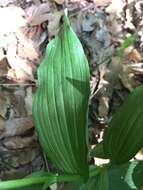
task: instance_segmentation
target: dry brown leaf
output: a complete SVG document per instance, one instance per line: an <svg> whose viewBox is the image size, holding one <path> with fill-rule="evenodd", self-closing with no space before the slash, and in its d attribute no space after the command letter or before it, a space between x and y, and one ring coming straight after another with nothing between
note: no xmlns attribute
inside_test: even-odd
<svg viewBox="0 0 143 190"><path fill-rule="evenodd" d="M54 0L56 3L62 5L65 1L66 0Z"/></svg>
<svg viewBox="0 0 143 190"><path fill-rule="evenodd" d="M106 118L108 114L109 110L109 102L110 98L108 97L101 97L99 100L99 107L98 108L99 116L103 118Z"/></svg>
<svg viewBox="0 0 143 190"><path fill-rule="evenodd" d="M8 72L9 66L8 61L7 63L7 59L5 56L4 58L0 60L0 77L6 77Z"/></svg>
<svg viewBox="0 0 143 190"><path fill-rule="evenodd" d="M123 64L122 67L122 72L120 72L119 77L124 87L128 89L130 92L133 91L135 87L136 87L140 84L139 81L135 80L134 74L133 70L129 67L128 66L128 65Z"/></svg>
<svg viewBox="0 0 143 190"><path fill-rule="evenodd" d="M24 47L18 47L21 49L21 53L23 53L23 56L20 56L24 58L28 58L28 59L33 61L34 60L38 58L38 54L32 44L31 44L27 42L28 43L24 43L23 46Z"/></svg>
<svg viewBox="0 0 143 190"><path fill-rule="evenodd" d="M133 49L131 52L127 53L126 58L128 61L131 61L136 63L141 61L142 59L141 55L138 51L137 49Z"/></svg>
<svg viewBox="0 0 143 190"><path fill-rule="evenodd" d="M114 57L112 60L112 61L108 66L104 64L99 67L100 75L100 80L99 85L100 89L99 90L100 94L99 99L99 103L98 112L100 117L105 118L108 116L109 108L109 103L112 96L113 90L116 85L118 85L119 80L118 77L119 77L118 74L119 74L121 70L121 66L118 57Z"/></svg>
<svg viewBox="0 0 143 190"><path fill-rule="evenodd" d="M49 37L53 37L53 36L57 35L58 31L59 31L59 27L61 16L63 15L63 11L57 11L55 12L54 12L52 16L50 21L49 22L48 27L48 31Z"/></svg>
<svg viewBox="0 0 143 190"><path fill-rule="evenodd" d="M27 33L29 34L28 37L25 35L25 33L22 28L21 28L17 30L17 36L18 38L20 43L18 45L18 55L23 58L27 58L32 61L36 61L34 60L38 59L38 54L36 50L36 48L29 39L31 39L31 38L30 34L32 33Z"/></svg>
<svg viewBox="0 0 143 190"><path fill-rule="evenodd" d="M35 149L36 150L32 149L21 153L19 157L18 158L18 162L20 165L24 165L29 163L33 161L39 154L39 151Z"/></svg>
<svg viewBox="0 0 143 190"><path fill-rule="evenodd" d="M26 116L25 103L24 104L25 90L22 88L17 88L19 89L15 90L13 94L10 94L11 102L12 106L10 110L9 119L11 119L15 117L24 117Z"/></svg>
<svg viewBox="0 0 143 190"><path fill-rule="evenodd" d="M119 73L121 69L121 66L118 58L116 57L112 59L112 62L108 66L107 68L107 64L103 63L99 66L100 78L99 84L98 86L98 90L96 92L98 95L99 93L101 98L101 96L104 97L110 97L112 96L112 92L115 85L118 84L118 79Z"/></svg>
<svg viewBox="0 0 143 190"><path fill-rule="evenodd" d="M113 1L111 0L93 0L96 6L102 6L103 7L108 5Z"/></svg>
<svg viewBox="0 0 143 190"><path fill-rule="evenodd" d="M11 68L15 71L15 76L17 77L13 80L18 80L22 82L22 81L26 81L28 80L33 81L34 79L33 73L33 69L34 65L30 64L29 65L29 61L25 59L23 59L17 56L18 57L11 56L13 55L8 54L7 56L9 64L10 64ZM7 77L11 77L13 76L9 76Z"/></svg>
<svg viewBox="0 0 143 190"><path fill-rule="evenodd" d="M18 168L12 168L9 170L3 171L2 170L0 175L1 179L6 180L14 179L23 178L29 173L31 173L31 167L28 166L30 165L26 165L26 166Z"/></svg>
<svg viewBox="0 0 143 190"><path fill-rule="evenodd" d="M5 122L4 117L3 119L0 115L0 135L3 130L4 130Z"/></svg>
<svg viewBox="0 0 143 190"><path fill-rule="evenodd" d="M35 142L35 138L34 136L26 137L15 136L13 137L9 137L8 139L6 138L3 142L4 146L9 149L20 149L28 147L33 146Z"/></svg>
<svg viewBox="0 0 143 190"><path fill-rule="evenodd" d="M10 98L7 93L4 93L0 92L0 116L5 119L6 119L7 108L10 106Z"/></svg>
<svg viewBox="0 0 143 190"><path fill-rule="evenodd" d="M5 163L6 163L14 168L19 168L17 167L23 166L33 161L39 153L33 149L29 149L24 151L19 152L19 154L15 155L10 156L12 157L5 158Z"/></svg>
<svg viewBox="0 0 143 190"><path fill-rule="evenodd" d="M32 6L27 10L28 22L31 26L39 25L44 22L51 19L52 14L50 12L50 8L49 3L44 3L38 6L34 5Z"/></svg>

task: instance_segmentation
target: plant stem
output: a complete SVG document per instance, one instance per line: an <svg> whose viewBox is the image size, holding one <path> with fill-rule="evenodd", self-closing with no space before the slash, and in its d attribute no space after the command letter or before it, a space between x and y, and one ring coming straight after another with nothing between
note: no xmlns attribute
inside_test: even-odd
<svg viewBox="0 0 143 190"><path fill-rule="evenodd" d="M37 177L30 177L22 179L13 180L5 181L0 182L0 190L4 190L20 188L25 187L26 189L26 186L38 185L47 183L47 185L50 185L57 182L64 182L62 181L66 182L77 181L82 180L82 177L78 175L73 175L67 176L69 175L56 176L56 175L51 176L47 175L49 176Z"/></svg>
<svg viewBox="0 0 143 190"><path fill-rule="evenodd" d="M48 172L47 175L48 176L34 177L29 177L22 179L13 180L5 181L0 182L0 190L6 190L20 188L35 185L46 184L46 186L50 186L52 184L59 182L65 182L82 181L83 179L83 177L79 175L53 175L49 176ZM96 176L102 169L101 167L96 167L90 171L90 177Z"/></svg>

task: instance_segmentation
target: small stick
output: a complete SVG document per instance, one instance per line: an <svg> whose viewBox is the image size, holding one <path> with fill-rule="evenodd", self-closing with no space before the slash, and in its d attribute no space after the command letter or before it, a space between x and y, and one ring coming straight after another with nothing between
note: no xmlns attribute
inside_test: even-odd
<svg viewBox="0 0 143 190"><path fill-rule="evenodd" d="M0 86L36 86L36 84L27 84L29 83L25 84L21 83L22 84L18 83L13 83L15 84L7 83L0 83Z"/></svg>

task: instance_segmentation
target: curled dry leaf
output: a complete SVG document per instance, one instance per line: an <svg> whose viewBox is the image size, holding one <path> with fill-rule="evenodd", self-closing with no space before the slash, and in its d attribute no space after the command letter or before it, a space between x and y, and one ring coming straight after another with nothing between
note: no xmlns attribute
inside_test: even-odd
<svg viewBox="0 0 143 190"><path fill-rule="evenodd" d="M49 3L44 3L38 6L34 5L30 7L27 11L28 21L29 24L33 26L38 25L39 25L44 22L51 19L51 16Z"/></svg>
<svg viewBox="0 0 143 190"><path fill-rule="evenodd" d="M56 3L61 5L67 0L54 0Z"/></svg>
<svg viewBox="0 0 143 190"><path fill-rule="evenodd" d="M127 57L126 56L127 61L131 61L136 63L140 62L142 58L140 53L139 53L137 49L134 49L130 52L125 52L125 53Z"/></svg>
<svg viewBox="0 0 143 190"><path fill-rule="evenodd" d="M5 57L1 59L0 60L0 79L2 76L2 78L7 76L9 65L7 61L7 58Z"/></svg>
<svg viewBox="0 0 143 190"><path fill-rule="evenodd" d="M113 94L113 88L114 90L115 86L118 86L119 82L119 74L121 73L122 69L122 65L119 58L117 57L113 57L111 63L107 65L108 64L102 63L104 64L99 65L100 79L98 86L98 88L96 92L96 94L98 97L99 103L98 112L100 117L105 118L108 116L109 108L109 104Z"/></svg>
<svg viewBox="0 0 143 190"><path fill-rule="evenodd" d="M116 56L112 58L112 61L110 65L109 64L110 75L109 73L106 77L105 75L106 80L110 80L110 82L114 88L115 85L117 85L117 82L120 78L120 80L125 88L126 88L130 91L131 91L140 84L139 83L136 79L135 81L135 79L133 70L126 64L124 62L123 63L119 57ZM108 78L110 79L107 79Z"/></svg>
<svg viewBox="0 0 143 190"><path fill-rule="evenodd" d="M136 80L135 82L134 74L131 70L127 65L123 65L122 67L122 71L119 75L119 77L124 87L128 89L130 92L133 91L136 86L138 86L138 84Z"/></svg>

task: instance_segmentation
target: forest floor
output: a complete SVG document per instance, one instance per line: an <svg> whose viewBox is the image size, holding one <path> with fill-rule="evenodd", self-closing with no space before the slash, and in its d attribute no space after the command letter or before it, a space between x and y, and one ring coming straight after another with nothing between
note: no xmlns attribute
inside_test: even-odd
<svg viewBox="0 0 143 190"><path fill-rule="evenodd" d="M64 0L20 0L4 0L0 2L0 155L0 178L5 179L20 178L34 171L46 167L45 159L41 156L41 152L35 136L32 118L32 97L36 88L37 80L36 70L38 66L42 61L47 43L57 34L60 26L60 20L63 13L63 9L67 7L69 11L69 15L72 26L80 39L83 46L89 62L91 75L90 79L91 89L91 93L89 109L89 134L90 145L94 146L103 139L103 131L113 115L118 109L130 92L143 83L143 1L141 0L83 0L69 0L68 3L64 3ZM142 155L138 154L138 159L143 159Z"/></svg>

